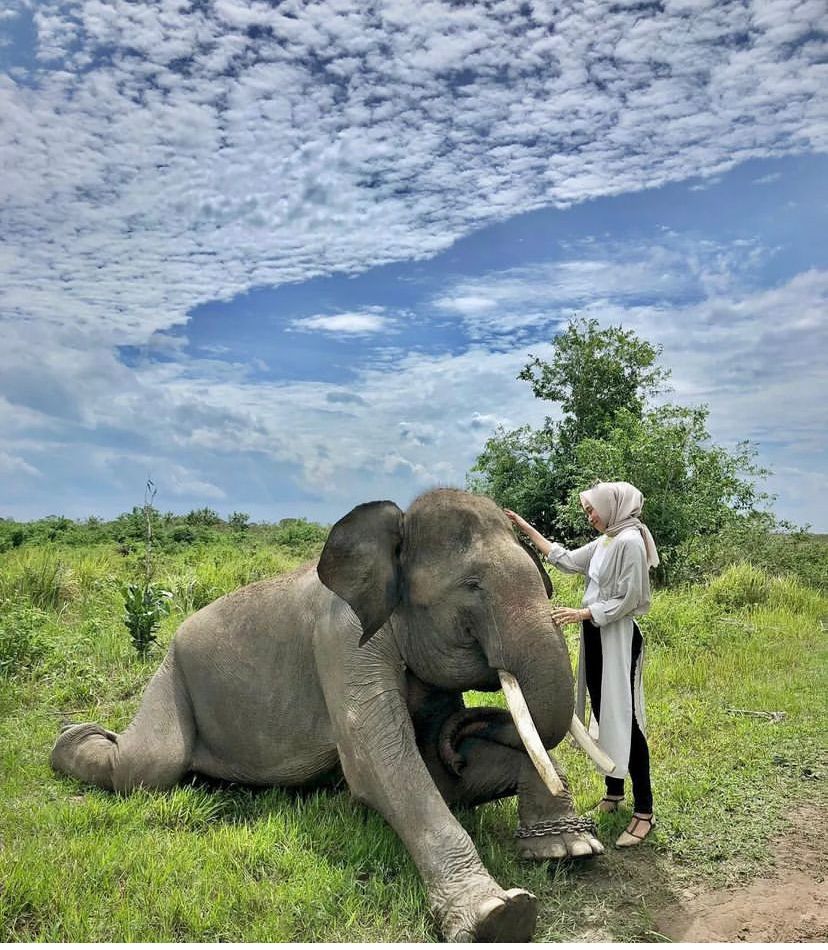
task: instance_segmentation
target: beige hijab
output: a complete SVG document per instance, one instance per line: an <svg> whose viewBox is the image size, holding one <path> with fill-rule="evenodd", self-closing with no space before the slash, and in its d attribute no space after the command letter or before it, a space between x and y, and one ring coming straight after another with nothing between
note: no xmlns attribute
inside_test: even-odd
<svg viewBox="0 0 828 950"><path fill-rule="evenodd" d="M628 482L601 482L579 495L582 504L588 505L595 510L606 525L606 534L613 537L626 528L635 527L640 531L645 545L648 567L656 567L659 563L659 558L655 543L651 533L647 527L640 519L644 498L641 492Z"/></svg>

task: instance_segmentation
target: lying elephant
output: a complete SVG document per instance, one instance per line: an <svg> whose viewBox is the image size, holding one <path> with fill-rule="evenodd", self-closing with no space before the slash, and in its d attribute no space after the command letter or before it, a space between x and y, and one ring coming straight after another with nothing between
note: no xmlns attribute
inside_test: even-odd
<svg viewBox="0 0 828 950"><path fill-rule="evenodd" d="M602 852L590 823L574 816L572 799L544 750L560 743L573 722L573 681L565 642L549 616L549 577L517 540L505 515L487 498L449 489L431 491L415 501L405 515L390 501L361 504L333 527L319 562L224 596L183 621L132 722L120 736L88 722L63 729L50 757L54 769L120 793L141 786L168 789L190 771L255 785L302 786L341 769L354 796L379 811L401 837L422 875L435 916L448 940L529 940L535 928L536 898L523 889L503 890L486 871L469 836L448 809L450 804L474 805L517 794L519 798L518 850L523 856L540 860ZM497 691L503 681L520 726L504 709L464 708L463 690ZM523 745L547 772L552 791L542 781Z"/></svg>

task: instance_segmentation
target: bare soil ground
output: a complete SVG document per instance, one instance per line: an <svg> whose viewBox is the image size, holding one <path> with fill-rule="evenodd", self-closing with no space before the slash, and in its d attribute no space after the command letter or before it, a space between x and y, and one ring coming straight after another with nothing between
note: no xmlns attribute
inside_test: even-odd
<svg viewBox="0 0 828 950"><path fill-rule="evenodd" d="M828 809L811 805L797 807L791 814L791 829L772 842L773 872L744 886L719 890L687 892L674 902L660 906L653 914L654 931L676 942L828 942Z"/></svg>

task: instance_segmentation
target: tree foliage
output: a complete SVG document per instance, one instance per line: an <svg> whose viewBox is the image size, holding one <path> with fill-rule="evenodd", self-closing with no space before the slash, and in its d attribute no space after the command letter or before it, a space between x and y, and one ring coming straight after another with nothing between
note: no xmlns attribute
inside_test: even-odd
<svg viewBox="0 0 828 950"><path fill-rule="evenodd" d="M657 364L661 349L616 326L601 330L596 320L573 320L555 340L552 359L547 363L534 356L518 377L531 383L534 396L560 404L562 419L547 418L544 426L536 430L526 426L510 431L498 429L485 445L470 474L468 486L521 513L545 535L571 545L584 543L591 535L579 502L579 493L597 481L627 480L640 488L645 497L644 517L654 534L663 558L660 579L679 578L690 544L731 531L747 519L766 532L775 520L761 509L768 499L757 487L755 481L768 473L755 464L755 449L745 441L732 452L711 442L707 429L708 407L652 406L649 400L663 389L671 373Z"/></svg>
<svg viewBox="0 0 828 950"><path fill-rule="evenodd" d="M601 331L598 322L594 320L573 320L555 340L553 358L547 363L530 354L531 360L517 377L530 382L535 397L559 403L563 412L563 419L556 432L558 440L572 447L583 438L603 438L614 427L616 413L622 409L636 417L641 417L648 397L656 394L669 378L670 372L656 365L663 349L638 338L633 332L614 326Z"/></svg>

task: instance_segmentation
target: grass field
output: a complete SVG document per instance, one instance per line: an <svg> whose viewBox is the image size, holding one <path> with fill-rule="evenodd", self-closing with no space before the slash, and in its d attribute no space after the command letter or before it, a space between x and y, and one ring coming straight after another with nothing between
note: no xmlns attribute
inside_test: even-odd
<svg viewBox="0 0 828 950"><path fill-rule="evenodd" d="M48 753L62 721L97 720L118 731L128 723L174 629L186 614L242 583L289 569L313 551L274 546L246 549L229 542L158 555L156 581L173 593L173 611L162 623L158 650L144 662L137 658L123 624L120 586L136 566L112 545L76 546L25 545L0 554L0 941L433 941L438 937L416 872L401 844L379 816L352 802L346 788L302 793L192 784L167 793L144 792L121 798L52 774ZM646 690L658 827L652 841L631 855L612 851L592 862L535 865L519 861L514 852L515 802L509 800L458 814L491 872L503 886L525 886L541 898L538 940L653 939L652 907L689 883L742 881L759 872L768 860L767 843L796 802L826 798L826 596L801 584L742 565L731 568L705 586L658 592L643 624L647 645ZM566 743L560 749L581 812L597 803L603 785L583 756ZM625 823L625 816L604 816L599 822L602 839L610 844ZM574 604L580 598L577 584L555 574L559 602ZM469 694L468 703L497 703L500 695ZM574 627L566 631L574 650Z"/></svg>

